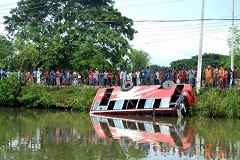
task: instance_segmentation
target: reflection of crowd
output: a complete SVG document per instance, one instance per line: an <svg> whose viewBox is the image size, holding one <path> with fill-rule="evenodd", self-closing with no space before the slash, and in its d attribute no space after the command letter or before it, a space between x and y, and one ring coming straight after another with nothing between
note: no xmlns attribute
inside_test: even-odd
<svg viewBox="0 0 240 160"><path fill-rule="evenodd" d="M203 147L204 151L204 155L205 159L209 160L212 159L227 159L231 157L233 159L234 159L234 155L236 155L237 147L237 146L232 144L226 143L225 144L221 142L220 142L216 145L215 146L208 142L205 142Z"/></svg>

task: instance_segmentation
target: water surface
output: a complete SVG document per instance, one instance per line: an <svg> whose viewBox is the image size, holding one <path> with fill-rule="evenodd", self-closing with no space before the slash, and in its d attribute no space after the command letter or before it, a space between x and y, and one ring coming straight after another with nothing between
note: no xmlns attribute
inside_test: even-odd
<svg viewBox="0 0 240 160"><path fill-rule="evenodd" d="M0 122L1 126L0 133L0 160L33 159L43 159L64 160L69 159L73 160L118 159L147 159L151 160L160 159L235 159L240 159L240 121L237 119L179 119L171 117L159 117L154 119L151 117L115 117L93 116L76 112L41 110L1 109L0 110Z"/></svg>

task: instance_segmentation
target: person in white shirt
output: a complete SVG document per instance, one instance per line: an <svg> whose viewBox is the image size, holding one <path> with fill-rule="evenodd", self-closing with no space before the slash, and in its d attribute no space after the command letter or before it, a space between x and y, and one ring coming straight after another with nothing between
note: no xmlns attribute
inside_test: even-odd
<svg viewBox="0 0 240 160"><path fill-rule="evenodd" d="M127 76L127 72L125 70L123 73L123 83L127 82L126 81Z"/></svg>
<svg viewBox="0 0 240 160"><path fill-rule="evenodd" d="M131 76L129 72L127 72L126 77L126 82L131 81Z"/></svg>
<svg viewBox="0 0 240 160"><path fill-rule="evenodd" d="M123 75L124 73L122 69L119 76L120 81L120 85L122 88L123 82Z"/></svg>
<svg viewBox="0 0 240 160"><path fill-rule="evenodd" d="M139 87L141 85L140 76L140 72L138 71L136 72L137 80L136 78L137 84Z"/></svg>
<svg viewBox="0 0 240 160"><path fill-rule="evenodd" d="M37 84L40 84L41 79L41 75L42 73L38 67L37 74Z"/></svg>
<svg viewBox="0 0 240 160"><path fill-rule="evenodd" d="M159 82L159 72L157 68L155 73L156 75L156 83L158 86Z"/></svg>
<svg viewBox="0 0 240 160"><path fill-rule="evenodd" d="M99 85L98 79L99 77L99 72L97 67L95 70L96 83L96 85Z"/></svg>

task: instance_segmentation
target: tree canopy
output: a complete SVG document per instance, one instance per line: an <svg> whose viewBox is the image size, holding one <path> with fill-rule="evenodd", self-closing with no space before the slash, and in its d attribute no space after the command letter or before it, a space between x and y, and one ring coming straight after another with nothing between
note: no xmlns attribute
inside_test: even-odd
<svg viewBox="0 0 240 160"><path fill-rule="evenodd" d="M14 54L14 49L13 45L5 36L0 34L0 49L1 47L0 54L0 68L5 68L5 69L10 67L10 61Z"/></svg>
<svg viewBox="0 0 240 160"><path fill-rule="evenodd" d="M110 0L72 0L68 1L64 0L53 0L49 1L43 0L36 0L26 1L22 0L16 5L18 6L10 11L10 16L5 16L5 23L8 36L16 40L21 46L17 49L21 50L27 46L33 47L36 52L31 53L39 55L37 57L33 55L29 57L35 57L35 63L38 67L42 66L44 68L60 68L79 69L86 68L88 69L96 67L100 65L104 67L118 67L116 65L127 53L130 48L128 41L133 39L136 32L132 27L133 23L132 19L121 15L121 14L118 10L114 8L114 1ZM19 54L23 54L24 52L19 51Z"/></svg>
<svg viewBox="0 0 240 160"><path fill-rule="evenodd" d="M142 68L144 68L144 69L149 65L151 57L150 56L148 53L142 50L140 50L132 49L130 54L129 56L130 62L132 67L131 68L132 71L141 71Z"/></svg>
<svg viewBox="0 0 240 160"><path fill-rule="evenodd" d="M227 59L230 56L224 55L222 55L214 53L204 53L202 56L202 69L206 68L209 64L210 65L218 67L221 66L225 66ZM176 69L183 68L183 67L186 68L195 67L193 68L197 69L198 61L198 55L194 56L190 59L182 59L174 61L173 60L170 64L170 68L176 67Z"/></svg>

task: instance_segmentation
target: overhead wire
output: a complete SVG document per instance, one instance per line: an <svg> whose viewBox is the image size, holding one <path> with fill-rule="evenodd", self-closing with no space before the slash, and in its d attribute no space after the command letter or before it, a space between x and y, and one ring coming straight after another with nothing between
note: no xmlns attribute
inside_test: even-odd
<svg viewBox="0 0 240 160"><path fill-rule="evenodd" d="M230 19L232 18L227 19L227 18L222 19L210 18L208 19L189 19L173 20L141 20L125 21L121 21L121 23L128 23L132 22L137 23L141 23L150 22L161 23L170 22L168 23L175 22L194 22L203 21L201 20L206 21L225 21L240 20L240 18ZM86 21L79 21L78 23L87 23L85 24L90 23L119 23L119 21L113 20L88 20ZM19 24L23 23L25 24L30 22L14 22L12 23ZM75 21L69 21L65 22L70 24L72 23L76 23ZM51 23L58 23L56 22L48 22ZM41 23L36 23L39 24L43 24ZM46 23L45 21L44 23Z"/></svg>
<svg viewBox="0 0 240 160"><path fill-rule="evenodd" d="M157 27L150 29L146 29L145 31L145 28L140 30L142 31L140 32L149 32L164 31L168 31L169 29L170 28L174 30L172 31L181 30L179 31L184 30L189 30L198 28L200 27L189 27L185 26L183 27L172 27L166 28ZM225 27L229 26L230 28L229 24L221 25L216 25L218 24L210 26L205 26L205 28L209 28L220 27Z"/></svg>
<svg viewBox="0 0 240 160"><path fill-rule="evenodd" d="M141 4L144 5L152 5L164 3L170 3L182 1L187 1L185 0L174 0L172 1L168 1L155 3ZM58 3L56 2L52 2L48 0L47 1L39 2L34 3L34 5L42 4L46 4L44 2ZM31 7L27 8L31 10L33 9L37 9L47 6L45 5L41 6ZM5 9L1 9L1 11L6 10L13 9L11 8L7 8ZM68 0L64 1L61 1L61 3L66 2L71 2L70 0L70 1ZM88 9L89 11L93 10L97 10L95 9ZM5 14L9 12L3 12L5 13L0 13L1 14ZM139 6L137 5L133 5L132 7ZM72 2L76 2L79 2L77 1L72 1ZM126 8L124 7L119 7L122 8ZM40 13L35 13L38 14ZM128 5L127 7L129 7Z"/></svg>
<svg viewBox="0 0 240 160"><path fill-rule="evenodd" d="M160 23L171 22L186 22L199 21L202 19L194 19L190 20L186 19L181 19L183 20L142 20L132 21L135 23L139 23L137 24L142 23L154 23L154 24L158 23L162 22ZM155 3L145 4L140 4L143 5L152 5L164 3L171 3L176 2L185 1L187 0L174 0L172 1L168 1ZM216 19L205 19L203 20L210 21L218 21L220 20L225 21L229 21L233 19L230 19L224 18L218 19L214 18ZM113 23L117 21L115 21L95 21L93 22L106 23L104 22L108 23L110 22ZM39 8L44 6L36 6L38 7L33 7L29 9L34 9ZM40 4L44 2L37 2L39 3L34 3L36 4ZM236 18L235 20L240 20L240 19ZM134 5L134 7L137 6L139 5ZM1 5L4 6L8 6L6 5ZM22 22L18 22L16 23L20 23ZM223 1L226 3L224 0ZM40 13L35 13L38 14ZM72 22L67 22L70 23ZM46 2L48 2L47 0ZM13 2L12 4L14 4ZM10 5L9 3L8 5ZM129 7L128 5L127 7ZM24 23L26 23L25 21Z"/></svg>
<svg viewBox="0 0 240 160"><path fill-rule="evenodd" d="M230 12L232 13L232 11L225 1L226 0L222 0Z"/></svg>
<svg viewBox="0 0 240 160"><path fill-rule="evenodd" d="M0 5L0 8L7 6L14 5L12 4L17 4L17 1L16 3L12 3L3 5Z"/></svg>
<svg viewBox="0 0 240 160"><path fill-rule="evenodd" d="M186 0L171 0L173 1L167 0L169 1L166 1L162 2L164 1L160 2L152 3L147 3L143 4L133 5L119 6L118 8L125 8L134 7L145 6L150 5L163 4L176 3L174 2L188 1Z"/></svg>
<svg viewBox="0 0 240 160"><path fill-rule="evenodd" d="M145 42L141 44L145 44L155 43L169 41L178 39L182 39L196 36L197 35L189 35L187 36L183 36L176 38L171 38L162 40L147 42L145 43Z"/></svg>
<svg viewBox="0 0 240 160"><path fill-rule="evenodd" d="M186 32L175 32L165 33L161 33L157 34L159 33L147 34L135 34L138 36L153 36L168 35L177 34L192 33L198 33L201 31L190 31L192 32L188 31ZM226 31L226 29L217 29L219 30L213 29L215 30L204 30L205 32L212 33L222 31Z"/></svg>
<svg viewBox="0 0 240 160"><path fill-rule="evenodd" d="M226 41L226 39L224 39L216 37L211 36L204 34L203 35L205 36L219 40Z"/></svg>

